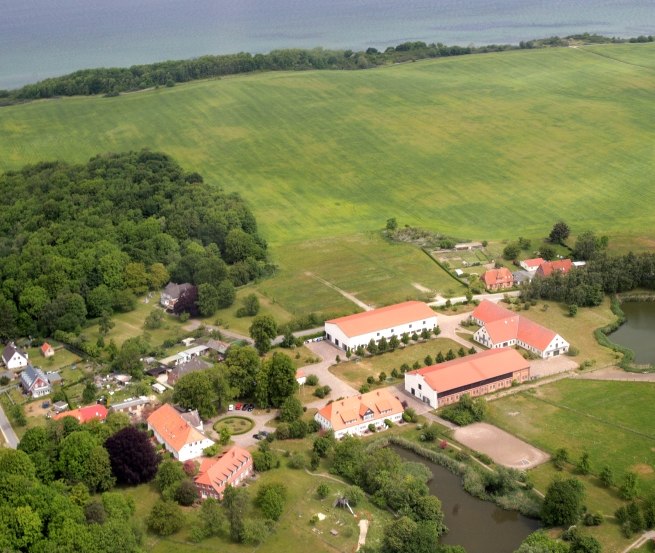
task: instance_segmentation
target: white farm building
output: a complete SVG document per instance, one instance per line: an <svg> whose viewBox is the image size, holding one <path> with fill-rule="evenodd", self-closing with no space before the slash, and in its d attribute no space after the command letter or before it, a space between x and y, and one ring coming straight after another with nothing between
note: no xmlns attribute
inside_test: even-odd
<svg viewBox="0 0 655 553"><path fill-rule="evenodd" d="M424 330L432 331L437 325L437 316L427 304L417 301L408 301L402 303L326 321L325 326L326 339L338 347L345 350L351 350L360 346L366 346L372 338L376 343L383 337L388 340L394 335L399 338L405 333L420 333Z"/></svg>

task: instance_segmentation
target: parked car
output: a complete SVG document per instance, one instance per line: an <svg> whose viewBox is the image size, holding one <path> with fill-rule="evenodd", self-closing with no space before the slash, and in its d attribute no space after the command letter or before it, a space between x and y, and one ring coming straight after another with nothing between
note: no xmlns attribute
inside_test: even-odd
<svg viewBox="0 0 655 553"><path fill-rule="evenodd" d="M257 440L261 440L265 438L265 436L263 436L259 433L257 433L252 436Z"/></svg>
<svg viewBox="0 0 655 553"><path fill-rule="evenodd" d="M234 410L234 406L233 404L229 404L228 407L228 411L232 411Z"/></svg>
<svg viewBox="0 0 655 553"><path fill-rule="evenodd" d="M270 433L268 431L262 430L259 433L262 438L266 438Z"/></svg>
<svg viewBox="0 0 655 553"><path fill-rule="evenodd" d="M242 405L241 403L237 403L235 407L235 410L240 410L242 409Z"/></svg>
<svg viewBox="0 0 655 553"><path fill-rule="evenodd" d="M244 406L244 410L251 411L253 411L255 406L251 403Z"/></svg>

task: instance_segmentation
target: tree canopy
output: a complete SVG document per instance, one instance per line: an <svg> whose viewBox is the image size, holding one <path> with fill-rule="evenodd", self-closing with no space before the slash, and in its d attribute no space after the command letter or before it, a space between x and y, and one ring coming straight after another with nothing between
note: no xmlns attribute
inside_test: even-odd
<svg viewBox="0 0 655 553"><path fill-rule="evenodd" d="M0 339L7 339L22 335L49 335L56 330L75 332L91 317L98 317L108 312L133 308L135 294L162 287L168 277L197 285L209 283L222 291L218 305L228 302L234 291L229 286L241 284L266 272L266 242L258 235L255 218L239 195L204 185L199 175L186 173L167 155L144 150L117 154L100 155L81 165L70 165L63 162L44 162L0 175L0 189L5 199L0 226L2 245L0 249Z"/></svg>

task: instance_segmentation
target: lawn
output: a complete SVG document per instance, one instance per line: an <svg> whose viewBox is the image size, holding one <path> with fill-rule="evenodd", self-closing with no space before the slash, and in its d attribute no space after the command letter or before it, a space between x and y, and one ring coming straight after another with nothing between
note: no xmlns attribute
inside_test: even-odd
<svg viewBox="0 0 655 553"><path fill-rule="evenodd" d="M604 553L620 553L631 543L635 540L637 535L627 540L623 535L619 526L613 518L615 510L626 503L619 498L616 489L607 489L601 486L597 478L593 476L582 476L575 473L572 466L568 466L564 472L557 471L551 463L546 463L529 471L530 478L536 489L544 493L551 482L558 477L575 477L581 481L585 489L585 504L590 512L599 512L606 517L602 525L595 527L585 527L583 532L597 538L602 544Z"/></svg>
<svg viewBox="0 0 655 553"><path fill-rule="evenodd" d="M617 358L615 353L611 350L599 345L593 335L594 330L607 324L617 318L611 312L609 299L605 298L600 306L591 308L579 308L576 317L568 317L568 309L562 304L541 300L527 311L522 309L517 312L540 324L557 332L573 346L579 349L580 353L575 359L579 364L585 360L593 360L595 368L614 364ZM508 307L506 303L501 305Z"/></svg>
<svg viewBox="0 0 655 553"><path fill-rule="evenodd" d="M357 522L348 511L332 508L332 503L348 485L286 467L286 460L282 455L282 468L259 474L257 481L249 486L250 496L254 497L258 486L266 482L283 482L288 494L284 515L277 524L275 532L260 547L232 544L226 536L207 539L196 545L189 541L189 523L196 518L197 508L185 508L187 523L180 532L168 538L159 538L148 533L145 538L145 548L154 553L205 551L247 552L256 551L267 553L303 553L307 551L320 551L331 550L345 553L354 550L358 534ZM122 493L134 498L137 508L136 519L144 520L159 496L153 485L142 485L137 487L123 489ZM372 520L369 530L370 541L379 542L382 526L391 518L388 513L380 511L365 500L355 511L361 516L370 516ZM276 446L291 451L308 451L307 441L290 441ZM330 494L324 501L316 498L316 487L323 482L328 483ZM315 526L319 532L314 532L309 522L312 515L319 512L325 514L327 518ZM330 529L338 529L338 535L333 537L330 533ZM252 516L260 516L256 509L251 507Z"/></svg>
<svg viewBox="0 0 655 553"><path fill-rule="evenodd" d="M243 416L230 416L215 422L213 428L219 435L223 428L227 428L231 435L240 435L249 432L254 426L254 421L250 418Z"/></svg>
<svg viewBox="0 0 655 553"><path fill-rule="evenodd" d="M422 254L407 246L387 246L375 234L389 218L467 239L498 241L545 236L554 222L564 218L576 232L589 228L609 235L620 234L620 249L652 247L655 236L655 188L649 175L655 172L651 135L655 124L653 44L629 44L587 48L559 48L518 51L424 61L364 71L270 72L196 82L110 98L64 98L6 107L0 111L0 170L9 170L46 159L60 158L72 162L84 162L96 153L146 147L171 153L186 170L202 172L208 185L240 192L250 203L280 271L257 287L292 315L309 311L344 312L354 307L347 300L305 274L310 271L376 306L417 294L412 283L446 292L458 284L417 258ZM416 265L405 271L400 250L406 250ZM399 261L388 266L390 247Z"/></svg>
<svg viewBox="0 0 655 553"><path fill-rule="evenodd" d="M378 376L382 370L389 376L394 368L399 369L404 362L411 366L417 361L421 362L421 366L425 366L424 359L428 354L434 358L441 351L445 356L450 348L456 353L462 345L446 338L435 338L415 344L389 352L355 361L346 361L330 367L329 371L358 389L371 376L375 378L377 384L385 386L389 383L378 383Z"/></svg>
<svg viewBox="0 0 655 553"><path fill-rule="evenodd" d="M586 451L590 454L592 473L597 474L606 464L612 468L619 483L626 471L631 470L638 474L643 494L655 491L655 434L652 423L655 400L655 383L598 381L566 379L535 389L535 393L522 392L489 403L489 421L552 454L559 448L566 448L574 462Z"/></svg>
<svg viewBox="0 0 655 553"><path fill-rule="evenodd" d="M55 355L49 358L46 358L41 355L40 348L36 347L27 349L29 359L32 364L41 368L46 372L53 371L58 371L63 368L71 365L81 360L78 356L64 348L59 346L56 342L50 341L49 342L56 350Z"/></svg>
<svg viewBox="0 0 655 553"><path fill-rule="evenodd" d="M145 329L143 325L146 318L151 311L157 309L158 294L156 292L147 304L142 297L138 299L134 310L126 313L117 313L111 318L115 325L104 338L107 343L112 339L119 347L126 339L146 333L149 337L149 342L155 346L160 346L166 339L173 339L177 341L181 338L190 334L182 329L185 323L180 322L178 318L165 313L162 326L158 329ZM99 328L97 324L84 330L83 334L94 343L99 335Z"/></svg>

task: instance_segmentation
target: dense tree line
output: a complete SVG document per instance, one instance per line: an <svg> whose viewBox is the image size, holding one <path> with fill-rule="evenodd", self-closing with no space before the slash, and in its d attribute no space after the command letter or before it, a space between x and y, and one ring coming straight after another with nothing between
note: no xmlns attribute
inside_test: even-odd
<svg viewBox="0 0 655 553"><path fill-rule="evenodd" d="M111 95L160 86L168 86L200 79L258 71L327 69L338 70L364 69L392 63L400 63L422 59L502 51L520 48L524 49L570 45L568 39L590 43L611 42L626 42L626 40L585 34L562 38L557 37L523 42L518 45L448 46L441 43L407 42L379 51L375 48L369 48L365 51L311 49L313 50L296 49L274 50L267 54L240 53L227 55L208 55L193 59L167 61L144 65L137 65L127 68L101 68L81 70L64 76L46 79L37 83L27 85L14 91L0 91L0 101L5 103L61 96L106 94ZM629 39L630 42L652 42L652 36Z"/></svg>
<svg viewBox="0 0 655 553"><path fill-rule="evenodd" d="M185 173L168 155L145 151L96 156L84 165L71 165L61 162L42 163L0 175L0 190L5 198L0 226L0 340L22 335L47 336L55 331L78 332L87 319L111 315L115 311L128 311L134 307L136 295L161 288L171 279L176 282L189 282L199 287L198 305L205 312L234 299L233 288L267 272L265 241L258 234L255 218L239 195L205 185L198 173Z"/></svg>
<svg viewBox="0 0 655 553"><path fill-rule="evenodd" d="M57 421L49 421L46 427L35 427L27 430L17 450L5 449L0 451L0 545L1 551L12 551L85 553L89 551L125 553L141 551L142 530L134 521L135 504L122 494L110 491L116 481L134 483L150 480L154 475L158 461L147 435L129 427L129 419L125 414L111 414L104 425L96 421L81 426L73 416ZM131 460L116 449L117 458L113 458L104 445L112 440L116 443L122 441L134 454ZM111 470L122 456L121 468L130 470L131 478L125 479L125 472ZM130 437L137 440L136 447L132 446Z"/></svg>
<svg viewBox="0 0 655 553"><path fill-rule="evenodd" d="M655 289L655 253L630 254L620 256L609 256L603 250L589 253L590 258L586 266L577 268L566 274L556 272L546 278L535 277L532 281L522 286L522 298L526 300L547 299L583 306L596 306L602 302L604 294L609 294L625 292L638 288Z"/></svg>

